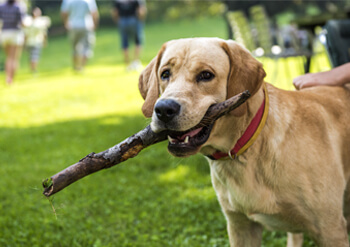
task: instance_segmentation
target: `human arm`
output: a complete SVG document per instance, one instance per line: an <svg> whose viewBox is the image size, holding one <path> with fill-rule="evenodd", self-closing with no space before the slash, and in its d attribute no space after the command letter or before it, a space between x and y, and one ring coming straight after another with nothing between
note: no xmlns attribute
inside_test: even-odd
<svg viewBox="0 0 350 247"><path fill-rule="evenodd" d="M147 11L146 5L144 1L141 1L139 4L139 6L137 10L137 15L138 19L144 21L146 19Z"/></svg>
<svg viewBox="0 0 350 247"><path fill-rule="evenodd" d="M89 1L89 8L90 12L93 22L93 29L97 29L99 22L99 13L97 5L95 0L91 1Z"/></svg>
<svg viewBox="0 0 350 247"><path fill-rule="evenodd" d="M67 30L69 26L68 25L68 12L61 12L61 17L63 21L64 26Z"/></svg>
<svg viewBox="0 0 350 247"><path fill-rule="evenodd" d="M296 77L293 81L293 83L296 89L300 89L315 86L325 85L332 86L342 86L350 82L350 63L347 63L328 71L315 73L310 73Z"/></svg>
<svg viewBox="0 0 350 247"><path fill-rule="evenodd" d="M69 27L68 21L69 17L69 10L68 1L64 0L63 0L61 6L61 11L60 9L61 13L60 11L61 18L63 22L64 26L68 31Z"/></svg>
<svg viewBox="0 0 350 247"><path fill-rule="evenodd" d="M23 8L22 8L18 6L15 7L17 7L16 12L16 21L18 25L18 27L23 28L27 27L29 25L30 21L30 17L28 17L26 16L26 12L24 12ZM29 19L29 24L28 22Z"/></svg>
<svg viewBox="0 0 350 247"><path fill-rule="evenodd" d="M117 5L117 4L116 2L112 8L111 13L112 18L115 23L118 23L120 17L119 12Z"/></svg>
<svg viewBox="0 0 350 247"><path fill-rule="evenodd" d="M99 13L97 9L91 13L93 20L94 25L94 29L96 29L98 27L99 21Z"/></svg>

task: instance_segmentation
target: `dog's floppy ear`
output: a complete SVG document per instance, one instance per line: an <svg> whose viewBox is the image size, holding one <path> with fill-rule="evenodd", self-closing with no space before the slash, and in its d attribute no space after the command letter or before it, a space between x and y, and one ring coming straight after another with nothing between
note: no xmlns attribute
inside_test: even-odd
<svg viewBox="0 0 350 247"><path fill-rule="evenodd" d="M237 94L246 90L249 90L250 94L253 95L257 92L263 82L264 78L266 74L261 63L252 56L249 51L234 41L230 40L222 43L222 47L228 55L230 63L230 73L228 78L227 87L227 99ZM246 104L243 104L232 112L234 115L238 116L243 115L246 109Z"/></svg>
<svg viewBox="0 0 350 247"><path fill-rule="evenodd" d="M139 90L141 94L145 101L142 107L142 111L145 117L149 118L152 116L155 103L157 100L159 96L159 84L157 74L157 72L159 65L161 57L165 49L165 45L163 45L163 46L156 57L152 59L152 60L146 67L142 72L139 78Z"/></svg>

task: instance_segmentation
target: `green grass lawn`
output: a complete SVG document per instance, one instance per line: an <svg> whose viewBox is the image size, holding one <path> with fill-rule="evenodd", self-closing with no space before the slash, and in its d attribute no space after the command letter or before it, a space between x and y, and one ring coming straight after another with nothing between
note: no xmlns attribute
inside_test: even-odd
<svg viewBox="0 0 350 247"><path fill-rule="evenodd" d="M118 34L115 29L100 29L97 34L97 44L94 58L81 75L71 71L70 48L66 37L50 38L48 47L44 48L39 74L31 75L25 53L14 85L10 87L5 85L3 72L0 76L0 246L65 246L69 247L80 246L150 246L154 247L175 246L229 246L225 220L211 185L208 163L200 154L186 159L174 158L167 153L166 143L158 144L141 152L138 156L110 169L96 173L77 182L55 195L53 202L57 215L53 211L48 200L42 194L41 181L74 163L89 153L102 151L144 128L150 122L142 116L140 109L143 101L138 91L138 73L127 73L123 65ZM162 43L170 39L186 37L211 36L226 38L226 24L219 18L147 25L146 30L146 42L142 60L145 65L155 56ZM264 237L264 246L285 246L285 234L265 232ZM276 81L282 81L281 87L289 88L292 84L282 71L285 65L281 62ZM266 61L268 76L274 65L273 61ZM329 66L321 55L321 67ZM295 60L290 60L288 67L297 66ZM291 76L298 72L291 71Z"/></svg>

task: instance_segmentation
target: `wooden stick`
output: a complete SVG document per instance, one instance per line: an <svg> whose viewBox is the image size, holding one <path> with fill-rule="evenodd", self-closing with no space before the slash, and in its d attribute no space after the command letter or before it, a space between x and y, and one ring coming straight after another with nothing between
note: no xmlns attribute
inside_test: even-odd
<svg viewBox="0 0 350 247"><path fill-rule="evenodd" d="M49 178L44 180L43 183L44 190L43 194L48 197L58 192L78 180L88 175L103 169L109 168L137 155L141 150L153 144L163 141L167 139L168 131L163 131L158 133L154 133L149 125L146 128L133 135L116 145L106 150L99 153L91 153L76 163ZM216 120L244 103L250 96L250 92L246 91L223 102L211 106L206 113L201 122L191 129L195 129L213 124Z"/></svg>

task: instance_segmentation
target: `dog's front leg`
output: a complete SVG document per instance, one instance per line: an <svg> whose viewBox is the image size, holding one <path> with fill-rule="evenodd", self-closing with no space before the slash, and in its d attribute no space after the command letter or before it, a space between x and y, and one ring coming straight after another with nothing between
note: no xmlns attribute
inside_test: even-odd
<svg viewBox="0 0 350 247"><path fill-rule="evenodd" d="M302 247L303 241L303 233L296 234L290 233L288 233L287 243L287 247Z"/></svg>
<svg viewBox="0 0 350 247"><path fill-rule="evenodd" d="M231 213L225 213L227 218L227 228L229 236L230 246L233 247L260 247L262 238L263 227L259 224L250 220L243 214L230 212Z"/></svg>

